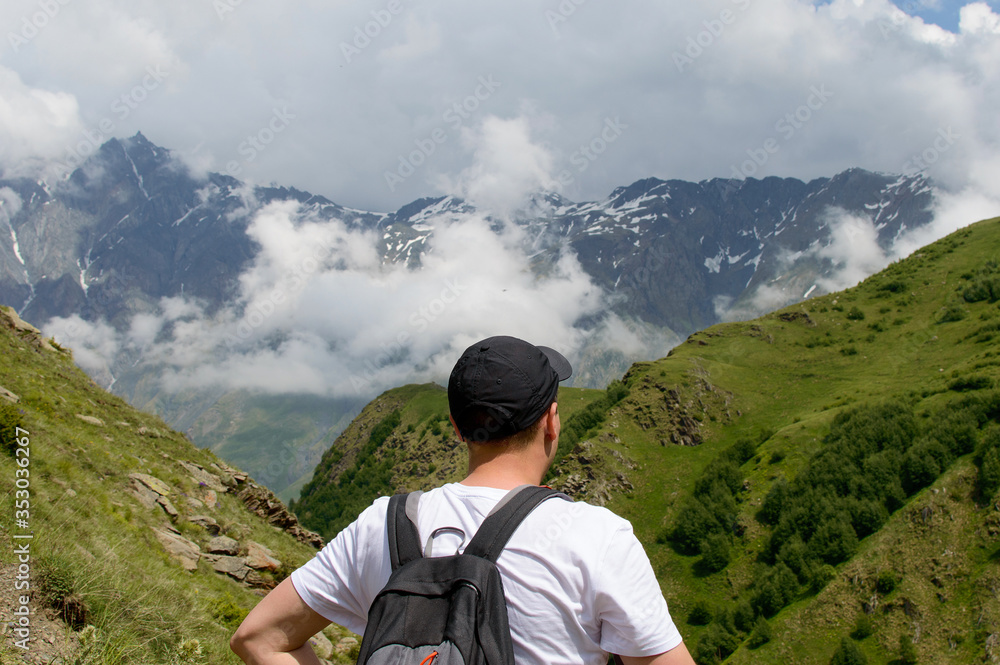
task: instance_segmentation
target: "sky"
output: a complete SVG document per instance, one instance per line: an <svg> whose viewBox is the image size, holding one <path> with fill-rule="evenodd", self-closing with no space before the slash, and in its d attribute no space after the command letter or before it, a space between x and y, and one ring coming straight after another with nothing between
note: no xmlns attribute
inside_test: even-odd
<svg viewBox="0 0 1000 665"><path fill-rule="evenodd" d="M927 173L939 187L933 223L900 236L891 248L879 247L871 220L831 210L831 244L814 250L838 269L820 289L841 289L958 227L1000 213L1000 8L997 0L960 3L941 0L713 0L701 1L509 0L499 4L448 0L173 0L4 0L0 8L0 167L4 175L59 179L107 139L142 133L199 173L226 172L250 184L290 185L354 208L388 213L420 197L454 195L470 200L481 213L437 226L421 271L379 264L375 237L282 202L256 211L248 229L262 250L241 276L235 300L218 313L183 297L167 298L120 329L76 316L49 322L45 331L73 347L78 362L96 375L123 352L156 364L168 390L207 386L361 396L409 381L441 380L465 345L496 333L512 334L560 349L575 361L585 349L614 348L636 358L660 357L677 341L667 332L608 315L597 330L582 330L576 323L608 311L610 301L568 253L548 276L534 276L515 226L498 235L483 214L504 219L541 188L575 201L597 200L638 179L825 178L853 167L894 174ZM764 289L759 295L761 309L781 306L794 294Z"/></svg>
<svg viewBox="0 0 1000 665"><path fill-rule="evenodd" d="M0 166L5 174L58 177L108 138L141 132L200 172L224 172L256 184L277 183L311 191L348 207L389 212L419 197L458 194L490 207L511 208L526 191L549 188L575 201L601 199L620 186L647 177L699 180L716 177L825 177L855 166L890 173L925 171L951 192L974 191L992 201L999 180L1000 12L998 1L890 0L742 0L601 2L597 0L512 0L502 3L467 3L450 0L289 0L281 3L245 0L5 0L0 7Z"/></svg>

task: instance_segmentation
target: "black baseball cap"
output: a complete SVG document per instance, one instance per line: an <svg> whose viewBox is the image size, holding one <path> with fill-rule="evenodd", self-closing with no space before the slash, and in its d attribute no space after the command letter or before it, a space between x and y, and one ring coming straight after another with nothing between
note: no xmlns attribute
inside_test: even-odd
<svg viewBox="0 0 1000 665"><path fill-rule="evenodd" d="M450 412L464 441L482 442L506 438L523 430L535 423L556 399L559 382L571 377L572 367L565 357L551 348L533 345L523 340L508 336L494 336L476 343L466 349L456 364L450 376L448 390Z"/></svg>

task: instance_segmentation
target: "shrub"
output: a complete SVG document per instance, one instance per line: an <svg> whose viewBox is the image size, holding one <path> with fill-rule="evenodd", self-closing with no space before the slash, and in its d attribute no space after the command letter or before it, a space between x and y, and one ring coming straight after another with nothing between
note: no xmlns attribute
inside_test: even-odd
<svg viewBox="0 0 1000 665"><path fill-rule="evenodd" d="M857 646L849 639L845 637L841 641L840 645L833 655L830 661L830 665L867 665L867 659Z"/></svg>
<svg viewBox="0 0 1000 665"><path fill-rule="evenodd" d="M862 640L872 635L875 631L875 627L874 623L869 615L865 613L861 613L858 617L855 622L854 628L851 634L851 637L856 640Z"/></svg>
<svg viewBox="0 0 1000 665"><path fill-rule="evenodd" d="M45 554L38 559L36 578L41 598L45 604L57 611L62 620L76 630L82 629L88 622L88 609L83 599L76 591L72 563L58 555Z"/></svg>
<svg viewBox="0 0 1000 665"><path fill-rule="evenodd" d="M955 322L965 319L967 315L967 311L957 301L951 301L940 310L937 317L937 321L940 323Z"/></svg>
<svg viewBox="0 0 1000 665"><path fill-rule="evenodd" d="M911 637L907 635L901 635L899 641L899 657L897 662L903 665L916 665L918 662L918 655Z"/></svg>
<svg viewBox="0 0 1000 665"><path fill-rule="evenodd" d="M708 536L701 547L702 555L698 565L701 570L706 573L712 573L721 571L730 563L730 545L728 536L720 533L716 533Z"/></svg>
<svg viewBox="0 0 1000 665"><path fill-rule="evenodd" d="M850 320L860 321L865 319L865 315L863 311L858 307L854 305L848 312L846 316Z"/></svg>
<svg viewBox="0 0 1000 665"><path fill-rule="evenodd" d="M770 641L772 637L772 630L770 625L764 617L759 617L755 623L747 643L750 649L755 649Z"/></svg>
<svg viewBox="0 0 1000 665"><path fill-rule="evenodd" d="M714 609L707 601L699 599L694 605L690 611L687 618L687 624L695 626L704 626L709 624L714 617Z"/></svg>
<svg viewBox="0 0 1000 665"><path fill-rule="evenodd" d="M745 599L738 602L733 612L733 620L735 628L743 632L748 632L752 630L754 626L754 620L756 615L750 603Z"/></svg>
<svg viewBox="0 0 1000 665"><path fill-rule="evenodd" d="M897 582L896 575L890 571L881 571L876 580L875 587L878 592L884 595L891 593L895 589Z"/></svg>
<svg viewBox="0 0 1000 665"><path fill-rule="evenodd" d="M949 383L948 389L953 391L960 392L989 389L993 387L993 379L983 376L973 376L971 377L961 377Z"/></svg>
<svg viewBox="0 0 1000 665"><path fill-rule="evenodd" d="M733 634L717 623L712 623L699 640L692 655L698 665L708 665L718 663L725 659L739 647L740 643L739 637Z"/></svg>
<svg viewBox="0 0 1000 665"><path fill-rule="evenodd" d="M18 428L23 429L23 423L20 412L15 405L0 398L0 449L10 455L14 456L14 450L17 448Z"/></svg>

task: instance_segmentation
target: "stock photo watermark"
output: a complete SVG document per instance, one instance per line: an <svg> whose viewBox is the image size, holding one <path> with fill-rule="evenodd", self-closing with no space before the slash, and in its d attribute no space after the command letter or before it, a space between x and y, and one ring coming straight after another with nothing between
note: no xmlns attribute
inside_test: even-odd
<svg viewBox="0 0 1000 665"><path fill-rule="evenodd" d="M621 117L617 116L613 119L609 117L605 119L602 129L592 138L571 154L569 161L575 167L577 175L582 174L621 137L623 133L629 126L621 121ZM564 169L557 174L556 179L562 186L569 186L575 181L576 175L569 169Z"/></svg>
<svg viewBox="0 0 1000 665"><path fill-rule="evenodd" d="M351 384L356 393L361 394L370 386L381 369L393 363L393 359L404 357L409 342L418 334L423 333L455 303L465 290L465 286L461 285L457 279L446 279L441 294L414 310L407 319L411 329L400 331L389 343L383 342L380 345L382 352L374 358L365 359L364 369L360 374L351 375Z"/></svg>
<svg viewBox="0 0 1000 665"><path fill-rule="evenodd" d="M27 652L31 635L31 591L30 586L31 564L31 544L34 534L31 530L30 456L31 452L30 432L18 426L15 431L14 453L17 467L14 473L15 500L14 505L14 524L17 530L12 536L14 543L13 551L17 564L14 587L15 591L21 592L17 597L12 613L14 617L10 627L15 640L13 645Z"/></svg>
<svg viewBox="0 0 1000 665"><path fill-rule="evenodd" d="M926 170L936 163L944 153L948 152L955 143L962 137L949 126L938 130L937 134L931 144L918 154L912 156L902 165L901 174L912 175Z"/></svg>
<svg viewBox="0 0 1000 665"><path fill-rule="evenodd" d="M225 20L226 16L236 10L236 8L243 4L244 0L213 0L213 6L220 21Z"/></svg>
<svg viewBox="0 0 1000 665"><path fill-rule="evenodd" d="M906 2L896 3L897 11L893 12L888 18L884 17L880 18L877 23L883 38L888 38L890 34L900 31L909 19L910 19L919 11L934 8L931 3L924 0L907 0Z"/></svg>
<svg viewBox="0 0 1000 665"><path fill-rule="evenodd" d="M374 42L390 25L396 16L402 13L405 8L402 0L389 0L385 8L371 11L372 20L354 28L353 38L350 43L342 41L339 46L346 63L350 64L354 58L358 56Z"/></svg>
<svg viewBox="0 0 1000 665"><path fill-rule="evenodd" d="M546 10L545 17L556 39L560 39L561 37L558 26L568 21L576 12L579 7L585 4L589 0L562 0L555 9Z"/></svg>
<svg viewBox="0 0 1000 665"><path fill-rule="evenodd" d="M702 22L703 29L696 34L688 37L683 51L673 51L672 58L678 71L683 73L685 68L689 67L721 38L729 26L733 25L738 20L738 15L730 9L723 9L716 18L706 20ZM745 11L751 6L751 0L731 0L732 4L736 6L741 12Z"/></svg>
<svg viewBox="0 0 1000 665"><path fill-rule="evenodd" d="M396 169L392 171L386 170L383 175L390 192L394 192L396 188L423 166L437 150L439 146L447 142L451 133L457 132L463 125L502 85L491 74L478 77L476 86L471 93L460 100L444 111L441 117L443 122L449 125L451 129L450 133L441 127L437 127L424 137L413 140L415 149L404 155L399 155Z"/></svg>
<svg viewBox="0 0 1000 665"><path fill-rule="evenodd" d="M719 186L722 190L723 201L740 186L736 182L753 176L776 154L781 150L782 146L799 133L828 102L835 95L825 84L810 86L809 94L803 104L779 118L774 125L774 130L780 136L767 138L761 145L746 149L747 159L740 163L731 165L732 180L719 181Z"/></svg>
<svg viewBox="0 0 1000 665"><path fill-rule="evenodd" d="M96 129L84 129L81 133L83 139L69 148L63 161L55 166L62 177L73 171L98 150L103 143L112 138L117 128L117 122L123 122L149 98L152 93L160 87L171 74L161 65L151 65L146 67L145 74L138 83L113 100L109 106L110 115L104 117L96 125Z"/></svg>
<svg viewBox="0 0 1000 665"><path fill-rule="evenodd" d="M23 47L40 34L60 12L64 6L70 4L73 0L40 0L37 4L39 10L21 18L20 29L16 32L12 31L8 32L8 40L12 49L16 53Z"/></svg>
<svg viewBox="0 0 1000 665"><path fill-rule="evenodd" d="M265 150L275 141L277 137L289 127L292 120L296 120L296 115L290 112L287 105L280 107L273 107L270 119L257 132L248 135L237 147L237 153L244 159L240 160L231 160L226 163L226 173L233 177L240 175L243 169L243 165L253 162L261 152Z"/></svg>

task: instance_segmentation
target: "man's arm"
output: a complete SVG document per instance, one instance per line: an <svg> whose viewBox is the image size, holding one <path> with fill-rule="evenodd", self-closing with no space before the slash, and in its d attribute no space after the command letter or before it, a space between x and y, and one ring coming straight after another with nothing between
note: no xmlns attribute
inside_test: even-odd
<svg viewBox="0 0 1000 665"><path fill-rule="evenodd" d="M328 625L329 621L306 605L295 589L289 576L274 589L251 611L230 640L231 649L248 665L318 665L319 661L307 640Z"/></svg>
<svg viewBox="0 0 1000 665"><path fill-rule="evenodd" d="M655 656L647 657L620 657L624 665L696 665L683 642L681 644L667 652Z"/></svg>

